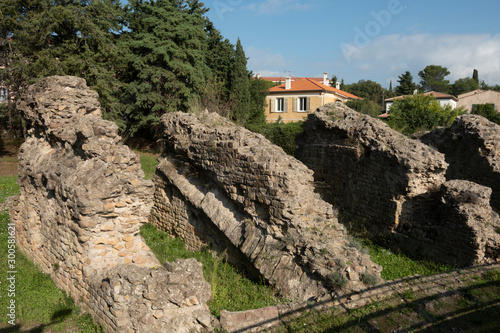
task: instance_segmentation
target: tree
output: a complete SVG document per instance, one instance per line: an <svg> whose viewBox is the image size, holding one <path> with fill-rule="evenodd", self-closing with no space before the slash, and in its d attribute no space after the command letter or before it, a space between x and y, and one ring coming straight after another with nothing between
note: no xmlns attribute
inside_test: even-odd
<svg viewBox="0 0 500 333"><path fill-rule="evenodd" d="M390 80L390 84L388 92L389 91L391 94L393 92L392 81L393 80Z"/></svg>
<svg viewBox="0 0 500 333"><path fill-rule="evenodd" d="M332 87L336 87L336 83L338 82L338 79L336 75L333 75L331 79L332 84L331 85Z"/></svg>
<svg viewBox="0 0 500 333"><path fill-rule="evenodd" d="M159 122L159 117L166 112L179 111L188 111L192 105L198 103L205 83L210 75L210 71L205 61L205 44L207 39L204 14L208 11L197 1L190 1L180 0L176 1L164 0L149 1L139 0L130 0L127 6L127 17L129 31L125 32L120 40L119 47L129 51L126 61L126 67L121 78L125 83L121 100L123 107L121 115L125 120L126 127L124 133L125 137L132 136L139 128L144 128L155 137Z"/></svg>
<svg viewBox="0 0 500 333"><path fill-rule="evenodd" d="M454 84L452 86L451 91L453 95L457 96L464 93L479 89L479 84L472 78L462 78L457 80L456 80Z"/></svg>
<svg viewBox="0 0 500 333"><path fill-rule="evenodd" d="M250 79L250 88L249 86L250 94L250 114L247 121L245 125L248 129L250 125L251 126L260 126L266 124L265 108L267 104L266 98L268 93L269 88L273 85L271 82L260 79Z"/></svg>
<svg viewBox="0 0 500 333"><path fill-rule="evenodd" d="M500 113L496 112L495 108L493 104L476 104L478 105L473 105L471 112L473 114L481 115L482 116L495 123L500 125Z"/></svg>
<svg viewBox="0 0 500 333"><path fill-rule="evenodd" d="M449 81L444 79L448 75L450 74L446 67L439 66L435 65L430 65L425 67L425 69L420 71L418 74L421 78L420 84L422 88L425 92L432 91L446 93L450 91Z"/></svg>
<svg viewBox="0 0 500 333"><path fill-rule="evenodd" d="M0 0L0 9L2 17L0 24L0 39L4 41L0 46L2 57L5 61L5 69L0 72L0 79L9 89L10 97L17 98L26 87L40 78L51 75L73 75L85 78L89 86L100 94L100 102L105 112L113 108L117 100L116 93L121 84L117 78L120 51L114 44L122 30L123 10L118 0L97 0L93 1L79 0L54 1L46 0Z"/></svg>
<svg viewBox="0 0 500 333"><path fill-rule="evenodd" d="M476 83L479 87L479 82L478 71L479 70L475 69L474 68L472 78Z"/></svg>
<svg viewBox="0 0 500 333"><path fill-rule="evenodd" d="M361 80L356 83L346 85L344 90L364 99L367 99L381 106L384 98L386 94L386 90L382 86L376 82L369 80Z"/></svg>
<svg viewBox="0 0 500 333"><path fill-rule="evenodd" d="M413 94L415 89L417 89L417 85L413 82L413 78L410 72L406 71L405 73L397 77L400 79L398 80L399 86L396 87L395 90L396 95L400 96L405 95L409 95Z"/></svg>
<svg viewBox="0 0 500 333"><path fill-rule="evenodd" d="M346 105L356 111L361 113L370 115L371 116L376 117L381 114L382 109L380 105L379 104L367 99L363 99L365 100L350 100L346 102Z"/></svg>
<svg viewBox="0 0 500 333"><path fill-rule="evenodd" d="M420 95L412 95L402 98L394 100L394 103L391 107L391 115L388 122L390 126L406 135L410 135L416 132L430 130L438 126L449 126L459 114L463 112L463 108L453 109L448 105L442 107L438 101L432 96Z"/></svg>
<svg viewBox="0 0 500 333"><path fill-rule="evenodd" d="M249 74L247 70L247 60L239 37L236 46L235 55L231 75L231 79L230 83L232 100L234 101L233 121L240 125L245 125L250 117L250 91Z"/></svg>

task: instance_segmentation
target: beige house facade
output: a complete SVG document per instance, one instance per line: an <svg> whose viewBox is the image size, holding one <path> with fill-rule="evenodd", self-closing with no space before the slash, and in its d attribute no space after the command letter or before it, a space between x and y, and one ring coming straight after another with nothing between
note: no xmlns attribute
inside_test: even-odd
<svg viewBox="0 0 500 333"><path fill-rule="evenodd" d="M492 104L497 112L500 112L500 92L495 91L491 90L483 90L480 89L465 93L458 96L458 100L457 107L464 107L469 114L472 109L473 105L482 104Z"/></svg>
<svg viewBox="0 0 500 333"><path fill-rule="evenodd" d="M328 85L317 81L310 78L302 78L298 79L286 78L284 84L270 88L267 98L266 118L267 122L275 122L279 120L285 122L302 121L306 118L308 113L314 112L318 108L326 104L336 102L346 102L349 100L362 99L354 95Z"/></svg>

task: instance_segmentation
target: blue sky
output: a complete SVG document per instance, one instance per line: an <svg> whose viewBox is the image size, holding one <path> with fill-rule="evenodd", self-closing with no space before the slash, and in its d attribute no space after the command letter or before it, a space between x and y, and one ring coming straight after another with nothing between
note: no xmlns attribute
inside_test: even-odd
<svg viewBox="0 0 500 333"><path fill-rule="evenodd" d="M227 39L236 44L238 36L245 50L249 69L264 76L279 76L289 72L293 76L320 76L327 71L330 78L334 73L339 79L344 78L346 84L364 79L378 82L387 88L391 79L396 87L398 76L407 71L411 72L415 81L419 81L418 72L428 65L439 65L447 68L452 73L446 78L453 82L460 77L470 77L474 69L478 69L480 79L489 84L500 84L500 1L496 0L350 0L204 0L205 5L211 10L206 14Z"/></svg>

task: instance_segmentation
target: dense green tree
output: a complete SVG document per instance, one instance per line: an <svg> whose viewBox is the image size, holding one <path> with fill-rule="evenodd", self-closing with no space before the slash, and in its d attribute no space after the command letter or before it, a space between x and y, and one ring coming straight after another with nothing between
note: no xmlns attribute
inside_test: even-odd
<svg viewBox="0 0 500 333"><path fill-rule="evenodd" d="M119 47L130 51L126 60L126 70L123 74L122 79L126 84L122 96L122 116L126 121L125 136L133 135L140 127L145 127L154 135L161 115L166 112L179 111L188 111L191 106L199 102L199 97L202 93L204 84L210 75L210 71L205 61L205 44L207 37L205 30L205 20L204 15L207 10L198 1L140 0L130 0L127 6L127 18L129 31L125 32L120 40Z"/></svg>
<svg viewBox="0 0 500 333"><path fill-rule="evenodd" d="M417 86L413 81L413 77L409 71L406 71L405 73L399 76L398 75L398 80L399 86L396 87L395 90L396 95L400 96L409 95L413 94Z"/></svg>
<svg viewBox="0 0 500 333"><path fill-rule="evenodd" d="M123 10L118 0L67 0L61 1L39 0L0 0L2 19L0 23L0 39L4 41L0 46L5 68L0 73L0 80L8 86L11 97L17 98L25 87L40 78L51 75L73 75L85 78L89 86L99 92L102 106L105 112L111 109L116 103L116 93L121 84L117 78L120 51L114 44L122 30Z"/></svg>
<svg viewBox="0 0 500 333"><path fill-rule="evenodd" d="M331 79L331 85L332 87L336 87L336 82L338 82L338 79L336 75L333 75Z"/></svg>
<svg viewBox="0 0 500 333"><path fill-rule="evenodd" d="M440 92L444 93L448 93L450 89L449 80L445 80L445 77L450 74L450 73L446 67L435 65L428 65L422 70L418 73L421 79L420 84L422 88L425 92L432 91Z"/></svg>
<svg viewBox="0 0 500 333"><path fill-rule="evenodd" d="M265 108L267 104L266 98L269 89L273 84L267 81L259 79L250 79L250 84L249 88L250 92L250 104L249 111L250 113L247 121L245 125L248 129L251 125L258 126L262 125L266 123Z"/></svg>
<svg viewBox="0 0 500 333"><path fill-rule="evenodd" d="M444 107L432 96L427 96L422 94L405 96L404 98L396 99L391 107L391 114L389 120L389 125L393 128L407 135L420 131L430 130L438 126L449 126L453 121L463 110L461 109L453 109L448 105Z"/></svg>
<svg viewBox="0 0 500 333"><path fill-rule="evenodd" d="M361 80L356 83L346 85L345 90L346 91L364 99L369 100L381 106L384 98L386 94L386 90L378 83L370 80Z"/></svg>
<svg viewBox="0 0 500 333"><path fill-rule="evenodd" d="M451 92L453 95L457 96L464 93L479 89L479 84L472 78L462 78L457 80L456 80L454 84L452 85Z"/></svg>
<svg viewBox="0 0 500 333"><path fill-rule="evenodd" d="M351 100L346 102L346 105L354 110L355 110L361 113L370 115L371 116L376 117L381 114L382 109L380 105L368 99L363 99L365 100Z"/></svg>
<svg viewBox="0 0 500 333"><path fill-rule="evenodd" d="M341 90L345 91L346 87L345 82L344 84L344 79L342 78L340 83L340 87L339 85L340 90Z"/></svg>
<svg viewBox="0 0 500 333"><path fill-rule="evenodd" d="M234 45L229 42L229 40L223 37L219 30L216 29L212 22L207 20L205 31L207 32L207 45L205 54L206 62L211 71L212 76L219 82L221 82L224 89L225 98L229 99L230 81L230 72L235 54Z"/></svg>
<svg viewBox="0 0 500 333"><path fill-rule="evenodd" d="M392 93L393 92L392 81L391 79L390 82L390 83L388 91Z"/></svg>
<svg viewBox="0 0 500 333"><path fill-rule="evenodd" d="M478 105L473 105L471 112L473 114L481 115L491 121L496 123L500 125L500 113L496 111L494 105L492 104L476 104Z"/></svg>
<svg viewBox="0 0 500 333"><path fill-rule="evenodd" d="M231 94L234 105L233 106L233 120L240 125L245 125L250 117L250 77L247 68L247 60L240 40L238 37L230 79Z"/></svg>
<svg viewBox="0 0 500 333"><path fill-rule="evenodd" d="M475 69L474 68L472 78L476 83L478 86L479 84L479 80L478 71L479 70Z"/></svg>

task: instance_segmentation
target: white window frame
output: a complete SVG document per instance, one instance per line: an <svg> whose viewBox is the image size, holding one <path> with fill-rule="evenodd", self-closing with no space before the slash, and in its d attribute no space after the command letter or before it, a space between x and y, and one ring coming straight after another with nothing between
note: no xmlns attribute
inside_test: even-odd
<svg viewBox="0 0 500 333"><path fill-rule="evenodd" d="M285 99L283 98L276 98L276 103L275 112L283 113L284 111Z"/></svg>
<svg viewBox="0 0 500 333"><path fill-rule="evenodd" d="M307 112L308 108L307 101L307 97L298 97L297 100L297 112Z"/></svg>

